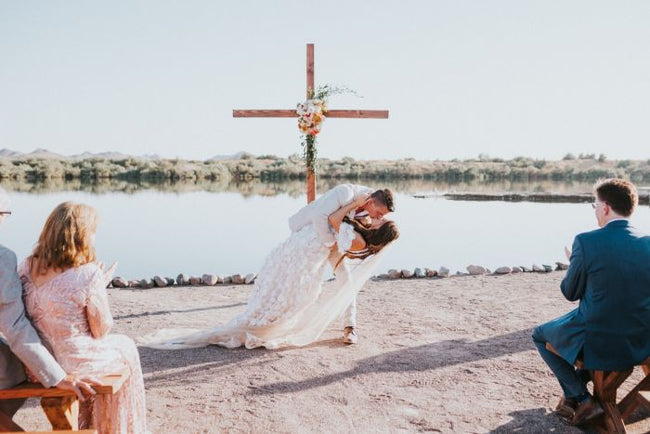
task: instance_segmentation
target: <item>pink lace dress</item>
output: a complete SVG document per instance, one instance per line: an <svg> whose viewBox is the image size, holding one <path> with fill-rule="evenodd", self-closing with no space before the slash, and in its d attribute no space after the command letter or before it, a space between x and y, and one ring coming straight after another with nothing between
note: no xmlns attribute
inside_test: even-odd
<svg viewBox="0 0 650 434"><path fill-rule="evenodd" d="M27 313L43 341L66 372L72 374L97 376L126 369L130 369L130 377L114 396L101 395L80 405L79 416L80 428L94 427L100 433L133 433L140 434L146 432L146 411L144 386L138 351L133 341L128 336L108 334L113 322L109 307L104 273L96 264L92 263L69 269L40 286L36 286L30 277L28 260L25 260L18 269L23 283L25 304Z"/></svg>

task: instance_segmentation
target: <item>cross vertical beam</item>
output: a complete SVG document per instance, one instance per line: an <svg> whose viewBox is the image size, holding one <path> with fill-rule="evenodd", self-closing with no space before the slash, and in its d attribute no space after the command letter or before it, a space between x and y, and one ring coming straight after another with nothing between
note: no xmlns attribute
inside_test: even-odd
<svg viewBox="0 0 650 434"><path fill-rule="evenodd" d="M314 44L312 43L307 44L306 51L306 99L310 99L313 95L315 87L314 82ZM316 178L313 169L308 167L306 176L307 180L307 202L309 203L315 200L316 190Z"/></svg>

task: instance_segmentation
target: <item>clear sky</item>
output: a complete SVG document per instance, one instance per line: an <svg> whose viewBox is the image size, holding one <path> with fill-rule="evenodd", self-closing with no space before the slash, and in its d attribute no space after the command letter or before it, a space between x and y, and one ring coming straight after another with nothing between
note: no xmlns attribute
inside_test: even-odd
<svg viewBox="0 0 650 434"><path fill-rule="evenodd" d="M320 154L327 157L448 159L477 157L480 153L507 158L520 155L557 160L567 153L604 153L611 158L650 159L650 1L555 0L341 1L170 1L160 0L88 2L76 0L20 1L0 0L0 147L26 152L42 147L63 154L110 151L201 159L240 151L285 156L300 151L298 130L293 119L233 119L233 108L294 108L305 94L305 43L316 43L316 83L348 86L364 97L332 97L330 108L390 109L389 120L326 120L319 138Z"/></svg>

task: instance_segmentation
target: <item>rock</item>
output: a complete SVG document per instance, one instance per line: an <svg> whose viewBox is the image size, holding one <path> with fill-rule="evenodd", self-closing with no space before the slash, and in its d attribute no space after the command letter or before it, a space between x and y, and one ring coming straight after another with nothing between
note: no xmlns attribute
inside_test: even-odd
<svg viewBox="0 0 650 434"><path fill-rule="evenodd" d="M568 269L568 264L561 262L556 262L556 266L555 271L569 270Z"/></svg>
<svg viewBox="0 0 650 434"><path fill-rule="evenodd" d="M476 265L468 265L470 266L466 267L467 270L470 275L477 275L484 274L486 273L486 269L484 267Z"/></svg>
<svg viewBox="0 0 650 434"><path fill-rule="evenodd" d="M515 266L513 267L512 268L512 273L521 273L523 270L522 271L521 267Z"/></svg>
<svg viewBox="0 0 650 434"><path fill-rule="evenodd" d="M552 272L553 270L552 266L544 264L542 265L544 268L545 272Z"/></svg>
<svg viewBox="0 0 650 434"><path fill-rule="evenodd" d="M385 274L381 274L376 277L379 279L387 279L389 278L388 274L384 273Z"/></svg>
<svg viewBox="0 0 650 434"><path fill-rule="evenodd" d="M426 276L429 277L434 277L438 275L438 272L436 270L428 269L430 268L425 268Z"/></svg>
<svg viewBox="0 0 650 434"><path fill-rule="evenodd" d="M532 272L532 270L530 268L523 266L518 267L521 268L522 272Z"/></svg>
<svg viewBox="0 0 650 434"><path fill-rule="evenodd" d="M499 267L493 272L496 274L508 274L512 272L512 270L511 268L506 266L501 266L503 267Z"/></svg>
<svg viewBox="0 0 650 434"><path fill-rule="evenodd" d="M231 284L232 282L232 277L230 276L225 276L223 282L225 284Z"/></svg>
<svg viewBox="0 0 650 434"><path fill-rule="evenodd" d="M114 288L125 288L129 287L129 281L121 277L115 277L111 282Z"/></svg>
<svg viewBox="0 0 650 434"><path fill-rule="evenodd" d="M129 287L136 288L141 288L141 281L139 280L129 280Z"/></svg>
<svg viewBox="0 0 650 434"><path fill-rule="evenodd" d="M202 284L202 279L197 276L191 276L189 279L189 284L193 286L197 286Z"/></svg>
<svg viewBox="0 0 650 434"><path fill-rule="evenodd" d="M242 274L235 274L231 276L231 280L233 284L240 284L244 283L244 278L240 275Z"/></svg>
<svg viewBox="0 0 650 434"><path fill-rule="evenodd" d="M488 274L492 274L492 271L488 268L486 268L486 273Z"/></svg>
<svg viewBox="0 0 650 434"><path fill-rule="evenodd" d="M175 280L173 278L169 277L165 277L166 282L167 280L167 285L170 286L174 286L175 282Z"/></svg>
<svg viewBox="0 0 650 434"><path fill-rule="evenodd" d="M397 279L401 277L401 272L395 269L390 269L387 274L390 279Z"/></svg>
<svg viewBox="0 0 650 434"><path fill-rule="evenodd" d="M187 281L184 275L182 273L177 276L176 281L179 286L183 286L187 284Z"/></svg>
<svg viewBox="0 0 650 434"><path fill-rule="evenodd" d="M248 273L244 278L244 283L247 284L252 284L256 278L257 276L253 273Z"/></svg>
<svg viewBox="0 0 650 434"><path fill-rule="evenodd" d="M406 269L402 269L401 273L403 278L412 278L414 275L413 271Z"/></svg>
<svg viewBox="0 0 650 434"><path fill-rule="evenodd" d="M167 285L167 280L159 276L154 276L153 279L153 281L156 287L166 287Z"/></svg>
<svg viewBox="0 0 650 434"><path fill-rule="evenodd" d="M422 278L426 277L426 273L421 268L417 267L414 271L414 274L416 278Z"/></svg>
<svg viewBox="0 0 650 434"><path fill-rule="evenodd" d="M203 274L202 279L203 283L206 285L212 286L216 284L218 281L218 279L216 275L212 274Z"/></svg>
<svg viewBox="0 0 650 434"><path fill-rule="evenodd" d="M150 279L142 279L140 282L140 287L144 289L149 289L154 287L154 282Z"/></svg>
<svg viewBox="0 0 650 434"><path fill-rule="evenodd" d="M451 271L447 268L443 266L442 265L438 271L438 276L443 277L448 277L450 272Z"/></svg>
<svg viewBox="0 0 650 434"><path fill-rule="evenodd" d="M543 272L547 271L543 267L536 264L535 263L532 267L532 270L535 272Z"/></svg>
<svg viewBox="0 0 650 434"><path fill-rule="evenodd" d="M225 281L225 276L223 275L218 275L217 278L217 283L220 284L224 283Z"/></svg>

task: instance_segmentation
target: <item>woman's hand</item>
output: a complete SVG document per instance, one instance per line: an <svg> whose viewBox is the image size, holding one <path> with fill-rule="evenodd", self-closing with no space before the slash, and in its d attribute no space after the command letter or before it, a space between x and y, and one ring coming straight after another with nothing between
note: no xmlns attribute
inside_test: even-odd
<svg viewBox="0 0 650 434"><path fill-rule="evenodd" d="M115 262L107 269L105 269L105 266L103 262L99 262L98 265L104 274L104 279L107 285L110 283L113 278L115 272L117 267L117 262Z"/></svg>

